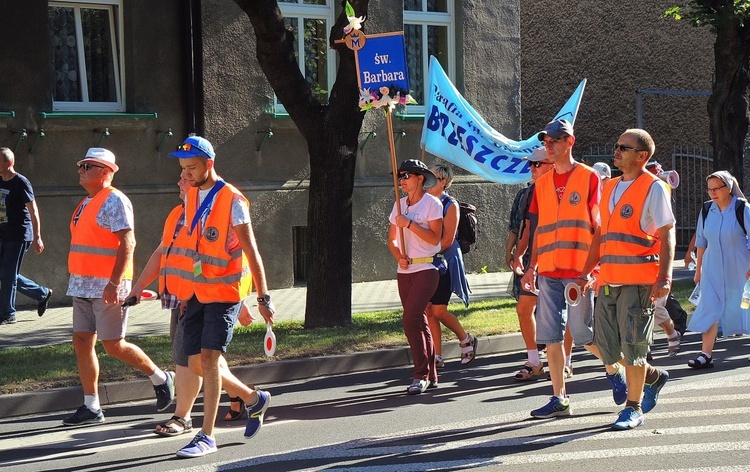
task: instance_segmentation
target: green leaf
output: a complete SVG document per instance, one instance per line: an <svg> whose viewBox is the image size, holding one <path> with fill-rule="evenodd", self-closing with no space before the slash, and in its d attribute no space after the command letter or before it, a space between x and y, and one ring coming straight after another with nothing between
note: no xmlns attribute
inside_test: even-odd
<svg viewBox="0 0 750 472"><path fill-rule="evenodd" d="M345 5L345 12L347 17L353 17L355 16L355 12L353 8L349 2L347 1Z"/></svg>

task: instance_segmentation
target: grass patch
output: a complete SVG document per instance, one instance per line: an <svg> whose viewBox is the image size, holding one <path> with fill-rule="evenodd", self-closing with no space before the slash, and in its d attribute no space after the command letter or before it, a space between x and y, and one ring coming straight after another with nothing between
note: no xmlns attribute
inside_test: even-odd
<svg viewBox="0 0 750 472"><path fill-rule="evenodd" d="M274 359L293 359L373 350L407 345L402 326L400 309L353 315L352 326L305 330L301 322L278 322L274 328L278 344ZM58 387L79 385L74 351L71 342L57 345L38 348L11 348L0 350L0 394L13 393ZM451 304L448 309L457 316L466 330L479 336L519 332L514 300L507 297L474 302L467 309L461 304ZM264 323L257 323L247 327L237 327L226 357L231 366L254 364L269 362L263 351L263 340L266 330ZM146 352L156 364L163 368L172 366L171 345L168 335L126 338ZM98 342L97 351L100 367L100 382L111 382L143 377L141 373L107 355ZM443 326L443 339L447 341L456 337Z"/></svg>
<svg viewBox="0 0 750 472"><path fill-rule="evenodd" d="M300 322L279 322L274 329L278 343L275 359L292 359L358 352L407 345L402 326L400 309L353 315L352 326L305 330ZM71 343L37 348L11 348L0 350L0 394L59 387L79 385L74 351ZM475 335L484 336L519 332L519 327L515 309L516 301L510 298L499 298L474 302L467 309L461 304L451 304L448 309L457 316L465 329ZM264 354L262 345L266 329L262 322L246 327L237 327L227 355L230 366L254 364L269 362ZM142 349L162 368L172 366L171 345L168 335L127 338ZM118 381L144 377L141 373L105 354L100 344L96 344L100 366L100 382ZM692 280L680 280L675 282L673 293L688 313L693 313L696 307L687 301L694 287ZM443 341L454 340L454 334L443 327Z"/></svg>

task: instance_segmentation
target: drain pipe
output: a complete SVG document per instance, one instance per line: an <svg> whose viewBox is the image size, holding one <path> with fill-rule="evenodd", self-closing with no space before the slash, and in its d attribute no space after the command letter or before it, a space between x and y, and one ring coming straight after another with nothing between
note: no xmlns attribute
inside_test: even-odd
<svg viewBox="0 0 750 472"><path fill-rule="evenodd" d="M187 48L185 48L187 73L186 75L187 93L188 132L204 135L205 129L205 119L203 85L202 41L201 0L188 0L185 18L185 29Z"/></svg>

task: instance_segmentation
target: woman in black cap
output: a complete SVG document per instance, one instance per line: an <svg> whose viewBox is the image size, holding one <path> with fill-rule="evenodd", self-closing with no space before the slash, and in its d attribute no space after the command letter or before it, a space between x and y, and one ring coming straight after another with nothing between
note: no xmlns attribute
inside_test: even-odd
<svg viewBox="0 0 750 472"><path fill-rule="evenodd" d="M389 218L390 224L388 240L388 248L398 263L398 273L397 277L399 293L404 311L403 316L403 327L411 349L414 362L413 380L406 393L413 394L423 393L428 387L437 387L437 373L434 347L425 310L438 285L439 273L432 260L440 249L440 240L442 232L442 206L439 200L425 192L425 188L433 187L437 182L435 177L423 162L416 160L406 160L399 166L398 177L402 191L407 195L400 200L402 215L395 204ZM402 239L400 232L403 233L404 248L401 247Z"/></svg>

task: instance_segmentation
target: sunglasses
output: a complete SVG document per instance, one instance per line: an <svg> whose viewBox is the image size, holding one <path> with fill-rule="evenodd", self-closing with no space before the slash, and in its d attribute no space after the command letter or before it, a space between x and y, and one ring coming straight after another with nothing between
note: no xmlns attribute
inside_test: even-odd
<svg viewBox="0 0 750 472"><path fill-rule="evenodd" d="M630 146L619 144L615 144L613 148L614 152L618 150L622 152L630 151L631 150L639 152L641 151L645 151L646 150L636 148L632 146Z"/></svg>
<svg viewBox="0 0 750 472"><path fill-rule="evenodd" d="M531 167L538 168L542 166L543 165L548 165L552 164L551 162L539 161L537 162L531 162L530 165Z"/></svg>
<svg viewBox="0 0 750 472"><path fill-rule="evenodd" d="M93 168L104 168L104 166L100 166L89 163L81 163L83 164L79 164L78 167L79 169L83 169L84 171L88 171L92 169Z"/></svg>
<svg viewBox="0 0 750 472"><path fill-rule="evenodd" d="M193 145L190 143L183 143L177 146L177 151L189 151L192 149Z"/></svg>
<svg viewBox="0 0 750 472"><path fill-rule="evenodd" d="M411 174L408 172L403 172L405 173L400 173L398 176L398 180L404 180L404 179L408 180L413 174Z"/></svg>

